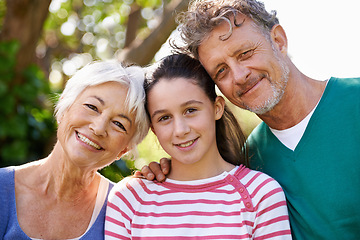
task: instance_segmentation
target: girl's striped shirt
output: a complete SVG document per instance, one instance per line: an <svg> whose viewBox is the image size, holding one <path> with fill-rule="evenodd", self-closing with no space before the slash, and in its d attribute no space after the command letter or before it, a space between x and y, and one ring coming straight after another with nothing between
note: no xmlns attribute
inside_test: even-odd
<svg viewBox="0 0 360 240"><path fill-rule="evenodd" d="M291 235L285 198L282 188L274 179L263 173L251 170L243 166L239 166L230 171L211 178L192 181L177 181L169 179L162 183L131 177L124 179L115 186L109 196L105 224L105 239L142 239L146 240L179 239L291 239Z"/></svg>

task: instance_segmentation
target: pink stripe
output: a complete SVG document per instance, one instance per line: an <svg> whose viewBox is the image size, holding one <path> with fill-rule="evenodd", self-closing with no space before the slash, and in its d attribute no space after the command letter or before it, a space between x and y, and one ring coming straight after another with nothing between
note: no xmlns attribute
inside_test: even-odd
<svg viewBox="0 0 360 240"><path fill-rule="evenodd" d="M179 239L193 240L198 239L223 239L221 240L228 239L249 239L252 237L248 234L243 234L245 235L221 235L203 236L173 236L155 237L134 237L131 239L136 240L160 240Z"/></svg>
<svg viewBox="0 0 360 240"><path fill-rule="evenodd" d="M235 171L234 176L236 176L239 180L243 178L247 175L248 175L251 170L250 169L245 167L244 165L240 165L236 172Z"/></svg>
<svg viewBox="0 0 360 240"><path fill-rule="evenodd" d="M116 205L108 201L108 202L107 206L113 209L118 212L120 212L121 211L119 207Z"/></svg>
<svg viewBox="0 0 360 240"><path fill-rule="evenodd" d="M289 220L287 215L283 215L285 216L281 216L268 220L270 221L263 222L259 224L258 224L256 228L259 229L259 228L267 226L278 222L287 221Z"/></svg>
<svg viewBox="0 0 360 240"><path fill-rule="evenodd" d="M281 207L286 206L286 201L280 201L282 202L278 202L266 208L261 211L258 212L256 216L257 217L258 217L265 213L277 208Z"/></svg>
<svg viewBox="0 0 360 240"><path fill-rule="evenodd" d="M189 223L177 224L144 224L133 224L132 226L133 228L144 229L148 229L146 228L153 229L167 229L186 228L191 228L189 229L196 228L208 228L223 227L227 228L228 227L236 228L240 228L244 226L244 225L248 226L252 226L253 224L252 222L246 221L242 221L244 222L234 223L223 223L203 224L193 224Z"/></svg>
<svg viewBox="0 0 360 240"><path fill-rule="evenodd" d="M262 202L276 194L283 191L281 188L276 188L278 189L274 189L264 195L258 203L256 207L258 209L259 206ZM254 196L250 196L253 198L254 198Z"/></svg>
<svg viewBox="0 0 360 240"><path fill-rule="evenodd" d="M132 206L130 202L128 201L126 197L119 192L116 192L115 195L119 198L120 198L121 201L126 204L126 205L133 214L135 211Z"/></svg>
<svg viewBox="0 0 360 240"><path fill-rule="evenodd" d="M261 172L257 172L249 181L245 186L248 188L262 173Z"/></svg>
<svg viewBox="0 0 360 240"><path fill-rule="evenodd" d="M130 222L133 220L124 212L117 206L110 202L109 201L107 206L114 209L116 211L120 213L122 217L129 221Z"/></svg>
<svg viewBox="0 0 360 240"><path fill-rule="evenodd" d="M118 239L129 240L132 238L128 238L124 236L120 235L110 231L105 230L105 234L106 236L110 236Z"/></svg>
<svg viewBox="0 0 360 240"><path fill-rule="evenodd" d="M267 184L270 182L274 181L273 179L269 178L268 178L259 185L258 185L251 195L253 197L259 192L261 188L262 188Z"/></svg>
<svg viewBox="0 0 360 240"><path fill-rule="evenodd" d="M282 188L279 187L279 188L274 189L268 192L262 197L262 201L280 192L283 192Z"/></svg>
<svg viewBox="0 0 360 240"><path fill-rule="evenodd" d="M246 234L242 235L221 235L203 236L175 236L151 237L132 237L133 240L162 240L179 239L183 240L184 239L188 240L207 239L219 239L223 240L228 239L250 239L252 235Z"/></svg>
<svg viewBox="0 0 360 240"><path fill-rule="evenodd" d="M217 189L229 184L223 179L216 182L215 182L199 185L195 185L197 186L191 185L192 186L187 185L175 184L167 182L161 183L157 183L155 184L160 185L168 189L160 191L150 190L145 183L141 179L137 179L138 183L147 194L152 194L161 196L164 195L172 193L176 193L180 190L184 192L199 192L199 190L202 192L222 192L226 193L229 192L228 190L224 190L224 189L221 190ZM233 190L229 190L232 192L233 192Z"/></svg>
<svg viewBox="0 0 360 240"><path fill-rule="evenodd" d="M148 213L141 212L137 212L136 215L140 217L173 217L192 216L238 216L242 213L240 211L228 212L217 211L213 212L209 212L193 211L189 211L187 212L182 212L176 213L172 212L156 213L152 212Z"/></svg>
<svg viewBox="0 0 360 240"><path fill-rule="evenodd" d="M280 236L288 236L292 233L291 232L290 230L284 230L282 231L272 232L272 233L261 236L254 238L254 240L261 240L268 239Z"/></svg>
<svg viewBox="0 0 360 240"><path fill-rule="evenodd" d="M200 203L205 204L209 204L214 205L212 204L230 205L234 205L239 204L240 199L232 200L234 201L216 200L202 199L190 200L192 199L186 200L182 200L166 201L162 202L150 201L146 201L141 198L140 197L137 193L134 188L129 189L137 201L142 205L152 205L157 206L176 205L184 205ZM120 195L117 191L116 195Z"/></svg>
<svg viewBox="0 0 360 240"><path fill-rule="evenodd" d="M105 220L121 227L125 228L125 224L124 223L113 218L108 216L106 216Z"/></svg>

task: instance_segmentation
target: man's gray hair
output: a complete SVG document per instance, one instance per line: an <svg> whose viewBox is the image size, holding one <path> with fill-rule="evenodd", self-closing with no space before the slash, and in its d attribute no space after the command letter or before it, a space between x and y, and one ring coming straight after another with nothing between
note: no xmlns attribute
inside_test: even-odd
<svg viewBox="0 0 360 240"><path fill-rule="evenodd" d="M198 53L198 49L203 40L205 39L212 30L220 24L225 21L229 23L229 33L221 37L221 40L225 40L231 36L232 32L232 27L231 20L236 27L241 26L242 22L238 23L236 19L237 14L242 14L252 19L254 23L264 35L269 35L273 26L279 23L279 22L276 16L276 11L272 11L271 13L267 12L263 3L255 0L194 0L190 2L188 11L178 15L177 20L179 24L179 30L185 45L180 47L174 46L179 50L191 55L196 58L199 58Z"/></svg>

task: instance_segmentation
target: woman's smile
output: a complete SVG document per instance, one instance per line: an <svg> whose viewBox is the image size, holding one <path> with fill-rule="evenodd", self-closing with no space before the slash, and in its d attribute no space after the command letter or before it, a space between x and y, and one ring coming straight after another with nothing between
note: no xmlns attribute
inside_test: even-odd
<svg viewBox="0 0 360 240"><path fill-rule="evenodd" d="M104 150L101 146L91 140L85 136L81 134L78 132L76 132L77 138L82 142L96 149L97 150Z"/></svg>

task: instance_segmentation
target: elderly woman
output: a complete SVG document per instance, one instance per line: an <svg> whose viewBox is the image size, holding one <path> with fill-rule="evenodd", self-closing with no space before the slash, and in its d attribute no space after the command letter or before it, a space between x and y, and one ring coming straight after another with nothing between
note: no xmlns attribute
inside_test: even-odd
<svg viewBox="0 0 360 240"><path fill-rule="evenodd" d="M91 63L76 73L68 82L56 107L56 118L58 122L57 141L50 155L43 159L20 166L0 169L0 239L104 239L104 229L105 211L108 193L113 184L96 171L110 164L136 145L146 136L149 126L143 103L144 99L143 82L144 76L141 68L135 66L124 68L120 63L113 61Z"/></svg>

